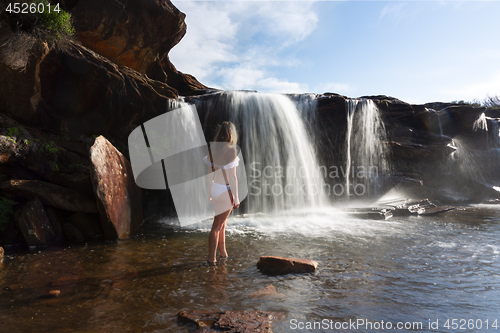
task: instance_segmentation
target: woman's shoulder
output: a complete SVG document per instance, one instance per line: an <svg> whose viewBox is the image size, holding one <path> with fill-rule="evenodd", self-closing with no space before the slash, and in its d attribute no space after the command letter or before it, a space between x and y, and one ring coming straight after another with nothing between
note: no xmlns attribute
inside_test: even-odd
<svg viewBox="0 0 500 333"><path fill-rule="evenodd" d="M227 145L229 146L225 147L223 154L225 159L232 161L233 160L237 158L238 153L237 149L235 145Z"/></svg>

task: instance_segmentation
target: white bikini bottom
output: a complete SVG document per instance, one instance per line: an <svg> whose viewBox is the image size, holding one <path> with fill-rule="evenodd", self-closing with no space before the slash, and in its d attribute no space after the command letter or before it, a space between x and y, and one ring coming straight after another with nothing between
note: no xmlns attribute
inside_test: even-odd
<svg viewBox="0 0 500 333"><path fill-rule="evenodd" d="M217 200L222 194L230 189L230 186L228 185L212 182L211 192L213 200Z"/></svg>

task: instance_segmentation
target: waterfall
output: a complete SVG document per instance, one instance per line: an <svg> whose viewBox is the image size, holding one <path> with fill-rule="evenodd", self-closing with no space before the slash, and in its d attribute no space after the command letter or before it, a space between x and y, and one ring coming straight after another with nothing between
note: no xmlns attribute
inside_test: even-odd
<svg viewBox="0 0 500 333"><path fill-rule="evenodd" d="M210 123L209 119L220 117L217 121L228 120L234 123L240 134L238 144L241 148L247 172L248 194L245 205L248 212L275 212L292 208L303 208L322 205L326 203L326 196L323 189L324 183L317 161L315 150L307 126L308 108L304 107L301 112L290 98L284 95L237 91L227 91L213 94L207 99L194 99L197 107L204 109L206 126Z"/></svg>
<svg viewBox="0 0 500 333"><path fill-rule="evenodd" d="M356 99L346 100L347 118L346 149L346 168L345 172L346 176L346 190L348 198L353 195L358 196L371 193L373 189L373 185L377 186L377 179L380 174L384 174L389 170L388 155L389 152L385 127L380 116L379 110L372 100Z"/></svg>
<svg viewBox="0 0 500 333"><path fill-rule="evenodd" d="M492 118L491 120L493 140L493 144L492 146L496 149L500 149L500 134L499 125L500 119L498 119Z"/></svg>
<svg viewBox="0 0 500 333"><path fill-rule="evenodd" d="M437 118L438 120L438 124L440 132L441 137L443 134L442 124L441 121L440 112L436 111Z"/></svg>
<svg viewBox="0 0 500 333"><path fill-rule="evenodd" d="M480 117L478 119L477 118L473 124L473 131L483 130L487 132L488 132L488 126L486 117L485 113L482 113Z"/></svg>
<svg viewBox="0 0 500 333"><path fill-rule="evenodd" d="M426 110L427 111L435 114L437 119L438 124L439 132L441 136L443 135L442 122L441 124L440 112L435 110L436 109L429 108L425 108Z"/></svg>

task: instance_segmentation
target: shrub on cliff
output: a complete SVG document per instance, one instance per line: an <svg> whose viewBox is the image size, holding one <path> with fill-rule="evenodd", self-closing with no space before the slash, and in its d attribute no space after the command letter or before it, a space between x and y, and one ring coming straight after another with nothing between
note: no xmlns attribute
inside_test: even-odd
<svg viewBox="0 0 500 333"><path fill-rule="evenodd" d="M6 13L9 19L11 27L15 32L23 31L38 35L46 35L47 30L53 35L57 36L60 40L62 36L73 36L75 33L71 20L71 14L61 9L59 4L53 5L46 0L22 0L16 3L8 2L1 0L0 11Z"/></svg>
<svg viewBox="0 0 500 333"><path fill-rule="evenodd" d="M61 39L61 34L71 36L75 35L75 31L71 22L71 14L63 10L58 7L51 6L57 10L45 10L37 15L39 19L45 27L53 32ZM34 1L29 1L32 3L39 4L43 4L43 8L49 8L50 4L47 0L36 0Z"/></svg>
<svg viewBox="0 0 500 333"><path fill-rule="evenodd" d="M71 15L57 6L52 5L46 0L23 0L14 7L12 2L4 0L0 0L0 27L10 27L11 34L4 34L0 40L0 55L4 63L16 70L24 71L28 63L30 55L45 47L46 43L55 44L59 47L63 47L67 39L72 37L75 33L71 20Z"/></svg>
<svg viewBox="0 0 500 333"><path fill-rule="evenodd" d="M483 101L483 105L490 108L500 108L500 97L498 96L489 96Z"/></svg>

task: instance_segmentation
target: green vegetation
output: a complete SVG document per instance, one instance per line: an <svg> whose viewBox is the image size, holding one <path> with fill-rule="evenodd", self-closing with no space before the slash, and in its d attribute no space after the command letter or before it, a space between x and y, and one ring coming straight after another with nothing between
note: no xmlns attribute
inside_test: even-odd
<svg viewBox="0 0 500 333"><path fill-rule="evenodd" d="M53 32L57 35L60 40L62 34L72 36L76 33L71 22L71 14L61 9L57 10L45 10L42 12L37 13L39 19L45 27ZM30 1L30 3L43 4L45 8L54 7L46 0L36 0L34 1Z"/></svg>
<svg viewBox="0 0 500 333"><path fill-rule="evenodd" d="M42 146L42 151L46 152L44 153L47 154L54 154L58 152L58 150L57 146L54 141L48 141L50 142L43 143Z"/></svg>
<svg viewBox="0 0 500 333"><path fill-rule="evenodd" d="M12 127L6 129L6 133L3 134L8 138L8 140L14 143L15 145L17 142L17 138L20 132L18 128L14 127Z"/></svg>
<svg viewBox="0 0 500 333"><path fill-rule="evenodd" d="M10 127L12 128L7 128L7 136L12 137L16 137L18 136L20 132L18 128L14 127Z"/></svg>
<svg viewBox="0 0 500 333"><path fill-rule="evenodd" d="M47 35L42 31L45 29L49 31L53 35L60 39L64 36L73 36L75 33L71 20L71 14L61 9L58 3L54 5L46 0L21 0L20 2L8 4L5 10L16 24L16 26L22 30L38 36Z"/></svg>
<svg viewBox="0 0 500 333"><path fill-rule="evenodd" d="M2 197L0 197L0 231L4 231L4 230L7 225L9 220L9 216L13 216L13 206L17 204L17 202L12 201Z"/></svg>

